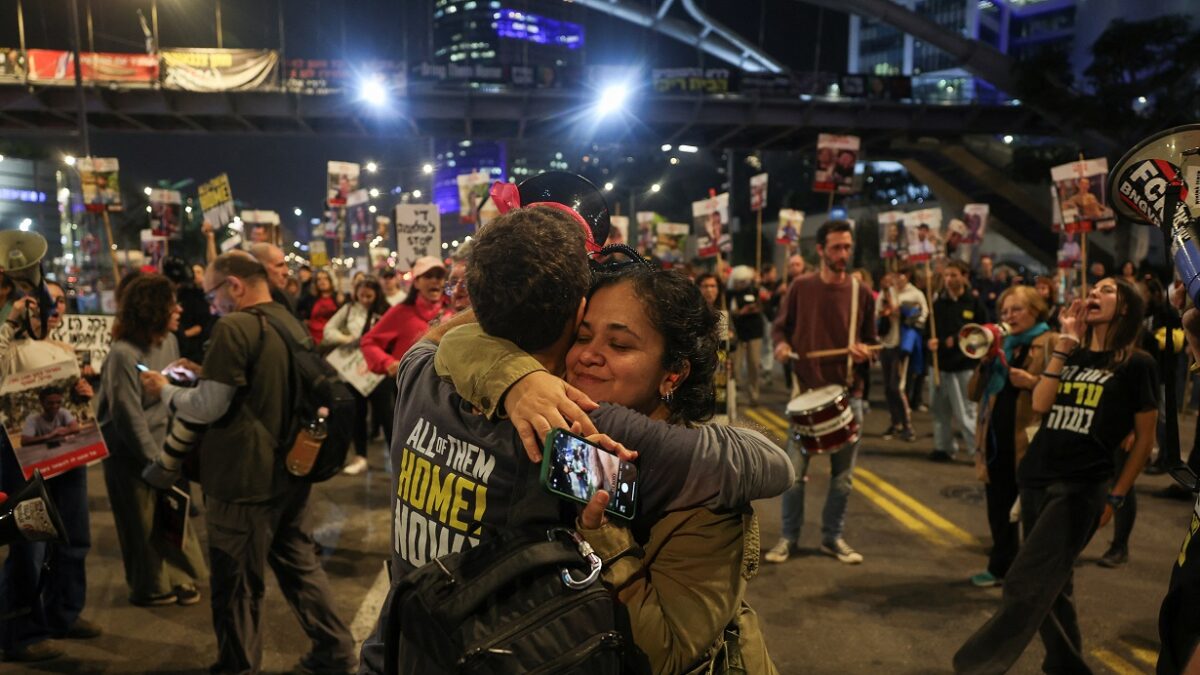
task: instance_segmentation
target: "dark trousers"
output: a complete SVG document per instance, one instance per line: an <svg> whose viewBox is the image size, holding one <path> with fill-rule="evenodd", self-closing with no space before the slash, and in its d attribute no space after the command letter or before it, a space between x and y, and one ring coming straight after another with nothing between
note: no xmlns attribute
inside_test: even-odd
<svg viewBox="0 0 1200 675"><path fill-rule="evenodd" d="M1137 510L1136 488L1132 485L1125 497L1122 507L1114 512L1113 519L1114 530L1111 548L1127 551L1130 537L1136 520ZM1126 464L1129 454L1119 447L1114 452L1114 458L1116 470L1113 480L1110 484L1110 488L1115 485Z"/></svg>
<svg viewBox="0 0 1200 675"><path fill-rule="evenodd" d="M1036 632L1040 633L1047 652L1041 668L1048 673L1092 673L1082 657L1082 642L1073 602L1073 567L1075 561L1094 533L1105 504L1107 483L1055 483L1045 488L1021 490L1022 518L1028 535L1005 580L1000 608L956 653L953 662L955 672L963 674L997 674L1007 672L1017 660Z"/></svg>
<svg viewBox="0 0 1200 675"><path fill-rule="evenodd" d="M393 409L393 397L392 392L394 385L388 380L384 380L374 389L369 396L364 397L356 390L352 389L355 399L355 418L353 432L353 440L356 454L366 459L369 435L368 431L379 426L383 427L388 448L391 444L391 424ZM368 427L368 411L371 417L371 427Z"/></svg>
<svg viewBox="0 0 1200 675"><path fill-rule="evenodd" d="M215 670L224 673L258 673L261 663L262 642L259 623L265 586L265 566L270 565L285 598L313 645L308 659L327 668L349 670L354 664L353 639L345 623L335 614L326 576L316 555L307 503L311 486L299 483L273 502L258 504L237 504L209 497L207 501L207 520L211 560L212 612L218 647L218 662Z"/></svg>
<svg viewBox="0 0 1200 675"><path fill-rule="evenodd" d="M1010 513L1019 493L1016 478L1015 451L1012 430L990 428L986 454L988 481L985 486L987 517L993 543L988 562L988 571L997 578L1004 579L1021 546L1019 524L1010 520Z"/></svg>
<svg viewBox="0 0 1200 675"><path fill-rule="evenodd" d="M908 359L907 355L898 348L884 348L881 355L886 399L891 420L891 427L908 427L910 423L910 411L907 399L905 395L905 382Z"/></svg>
<svg viewBox="0 0 1200 675"><path fill-rule="evenodd" d="M914 368L910 368L907 379L906 398L909 404L911 410L923 405L923 397L927 373L928 364L925 364L925 368L919 371Z"/></svg>
<svg viewBox="0 0 1200 675"><path fill-rule="evenodd" d="M45 481L47 493L62 517L69 543L17 541L9 544L0 587L0 647L6 650L23 647L65 633L79 617L86 601L86 579L85 560L91 544L87 488L87 467L80 467ZM14 455L5 443L0 445L0 489L11 494L26 484Z"/></svg>

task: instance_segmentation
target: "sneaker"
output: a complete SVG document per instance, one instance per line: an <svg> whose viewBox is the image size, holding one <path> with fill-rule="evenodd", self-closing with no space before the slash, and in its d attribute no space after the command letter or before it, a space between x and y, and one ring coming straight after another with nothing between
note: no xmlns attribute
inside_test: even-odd
<svg viewBox="0 0 1200 675"><path fill-rule="evenodd" d="M163 606L177 603L177 597L175 591L171 591L166 593L154 595L142 598L130 597L130 603L136 606L143 607L148 607Z"/></svg>
<svg viewBox="0 0 1200 675"><path fill-rule="evenodd" d="M933 462L945 463L953 461L953 454L939 450L933 450L928 457Z"/></svg>
<svg viewBox="0 0 1200 675"><path fill-rule="evenodd" d="M355 458L347 465L343 468L343 473L352 476L361 474L367 469L368 464L365 458L361 456L355 456Z"/></svg>
<svg viewBox="0 0 1200 675"><path fill-rule="evenodd" d="M1000 586L1003 581L988 571L984 571L984 572L974 575L969 579L972 585L979 588L988 588Z"/></svg>
<svg viewBox="0 0 1200 675"><path fill-rule="evenodd" d="M764 561L771 563L782 563L788 560L791 554L797 550L796 544L785 539L781 539L778 543L764 554Z"/></svg>
<svg viewBox="0 0 1200 675"><path fill-rule="evenodd" d="M929 410L928 406L924 404L920 404L915 408L919 412L928 412Z"/></svg>
<svg viewBox="0 0 1200 675"><path fill-rule="evenodd" d="M902 441L909 442L913 442L917 441L915 433L911 427L905 427L900 433L900 437Z"/></svg>
<svg viewBox="0 0 1200 675"><path fill-rule="evenodd" d="M49 660L61 657L64 653L48 641L42 641L21 647L3 650L3 661L29 663Z"/></svg>
<svg viewBox="0 0 1200 675"><path fill-rule="evenodd" d="M91 639L100 636L103 632L100 626L83 618L77 618L75 622L63 633L62 637L69 639Z"/></svg>
<svg viewBox="0 0 1200 675"><path fill-rule="evenodd" d="M176 602L182 606L190 606L199 603L201 599L201 595L198 589L193 586L178 586L175 588Z"/></svg>
<svg viewBox="0 0 1200 675"><path fill-rule="evenodd" d="M832 542L824 543L820 546L820 551L825 554L836 558L840 562L847 564L859 564L863 562L863 556L850 547L843 538L840 537Z"/></svg>
<svg viewBox="0 0 1200 675"><path fill-rule="evenodd" d="M1127 564L1129 558L1127 549L1119 549L1115 547L1111 547L1098 561L1098 565L1105 568L1115 568Z"/></svg>
<svg viewBox="0 0 1200 675"><path fill-rule="evenodd" d="M883 433L882 438L884 440L891 440L902 431L902 427L895 426L891 426Z"/></svg>

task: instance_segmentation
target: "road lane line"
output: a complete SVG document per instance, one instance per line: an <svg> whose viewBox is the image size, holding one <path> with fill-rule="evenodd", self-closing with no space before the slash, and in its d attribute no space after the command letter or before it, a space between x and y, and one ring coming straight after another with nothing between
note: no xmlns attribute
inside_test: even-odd
<svg viewBox="0 0 1200 675"><path fill-rule="evenodd" d="M872 503L906 527L936 546L945 547L951 545L928 525L914 517L864 483L860 482L856 489Z"/></svg>
<svg viewBox="0 0 1200 675"><path fill-rule="evenodd" d="M1092 655L1100 661L1111 670L1120 675L1144 675L1144 671L1142 671L1113 652L1106 649L1101 648L1092 651Z"/></svg>
<svg viewBox="0 0 1200 675"><path fill-rule="evenodd" d="M976 537L960 528L931 509L884 480L870 470L860 467L855 467L855 473L865 479L878 489L923 518L932 525L963 544L975 546L982 546L982 542Z"/></svg>
<svg viewBox="0 0 1200 675"><path fill-rule="evenodd" d="M786 427L781 427L762 414L761 410L757 410L750 408L743 408L743 412L749 417L756 422L767 429L775 432L781 436L781 439L785 444L788 436L788 431Z"/></svg>
<svg viewBox="0 0 1200 675"><path fill-rule="evenodd" d="M356 643L356 653L363 642L374 628L390 587L390 582L385 562L383 567L377 575L371 587L365 596L350 625L350 629Z"/></svg>
<svg viewBox="0 0 1200 675"><path fill-rule="evenodd" d="M1155 651L1134 644L1126 640L1120 640L1121 644L1133 655L1135 659L1153 668L1157 666L1158 655Z"/></svg>

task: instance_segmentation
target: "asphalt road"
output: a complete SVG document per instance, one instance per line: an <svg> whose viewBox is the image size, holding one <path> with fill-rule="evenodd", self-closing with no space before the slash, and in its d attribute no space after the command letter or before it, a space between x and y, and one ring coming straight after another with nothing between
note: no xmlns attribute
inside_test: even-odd
<svg viewBox="0 0 1200 675"><path fill-rule="evenodd" d="M981 490L965 457L953 464L936 464L925 459L931 447L929 414L916 413L917 443L881 440L887 414L878 401L868 417L847 518L846 539L865 556L864 564L850 567L818 553L820 510L828 484L828 460L815 459L808 493L808 520L801 542L804 552L781 565L764 564L747 597L763 618L769 648L781 673L949 673L952 653L993 612L1001 591L971 587L967 577L984 569L989 542ZM191 607L140 608L129 605L112 517L99 467L92 467L90 479L93 546L88 562L88 602L84 615L105 627L105 634L94 640L62 642L65 658L33 665L0 664L2 673L203 673L216 650L207 602ZM1111 539L1111 525L1096 535L1076 573L1076 597L1088 660L1097 673L1152 673L1157 651L1157 613L1192 505L1147 495L1169 484L1164 476L1145 476L1138 482L1142 492L1129 565L1110 571L1094 564ZM387 482L381 440L372 448L371 471L358 477L340 476L315 488L313 500L324 557L339 611L360 639L370 630L385 587L381 566L388 550ZM268 573L264 643L266 672L288 672L307 648L304 636ZM762 405L747 412L743 419L781 438L785 394L779 386L765 390ZM779 535L779 499L757 503L764 546L771 546ZM1041 645L1035 638L1013 673L1040 673ZM1195 416L1180 417L1185 449L1190 447Z"/></svg>

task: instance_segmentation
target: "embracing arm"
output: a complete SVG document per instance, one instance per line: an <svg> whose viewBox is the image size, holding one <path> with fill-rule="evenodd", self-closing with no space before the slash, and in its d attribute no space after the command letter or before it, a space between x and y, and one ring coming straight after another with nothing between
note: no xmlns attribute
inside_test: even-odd
<svg viewBox="0 0 1200 675"><path fill-rule="evenodd" d="M493 418L499 410L504 394L520 379L531 373L546 370L539 362L508 340L491 336L485 333L479 324L475 323L452 330L452 325L443 333L435 361L437 375L450 380L461 397L483 411L487 417Z"/></svg>

